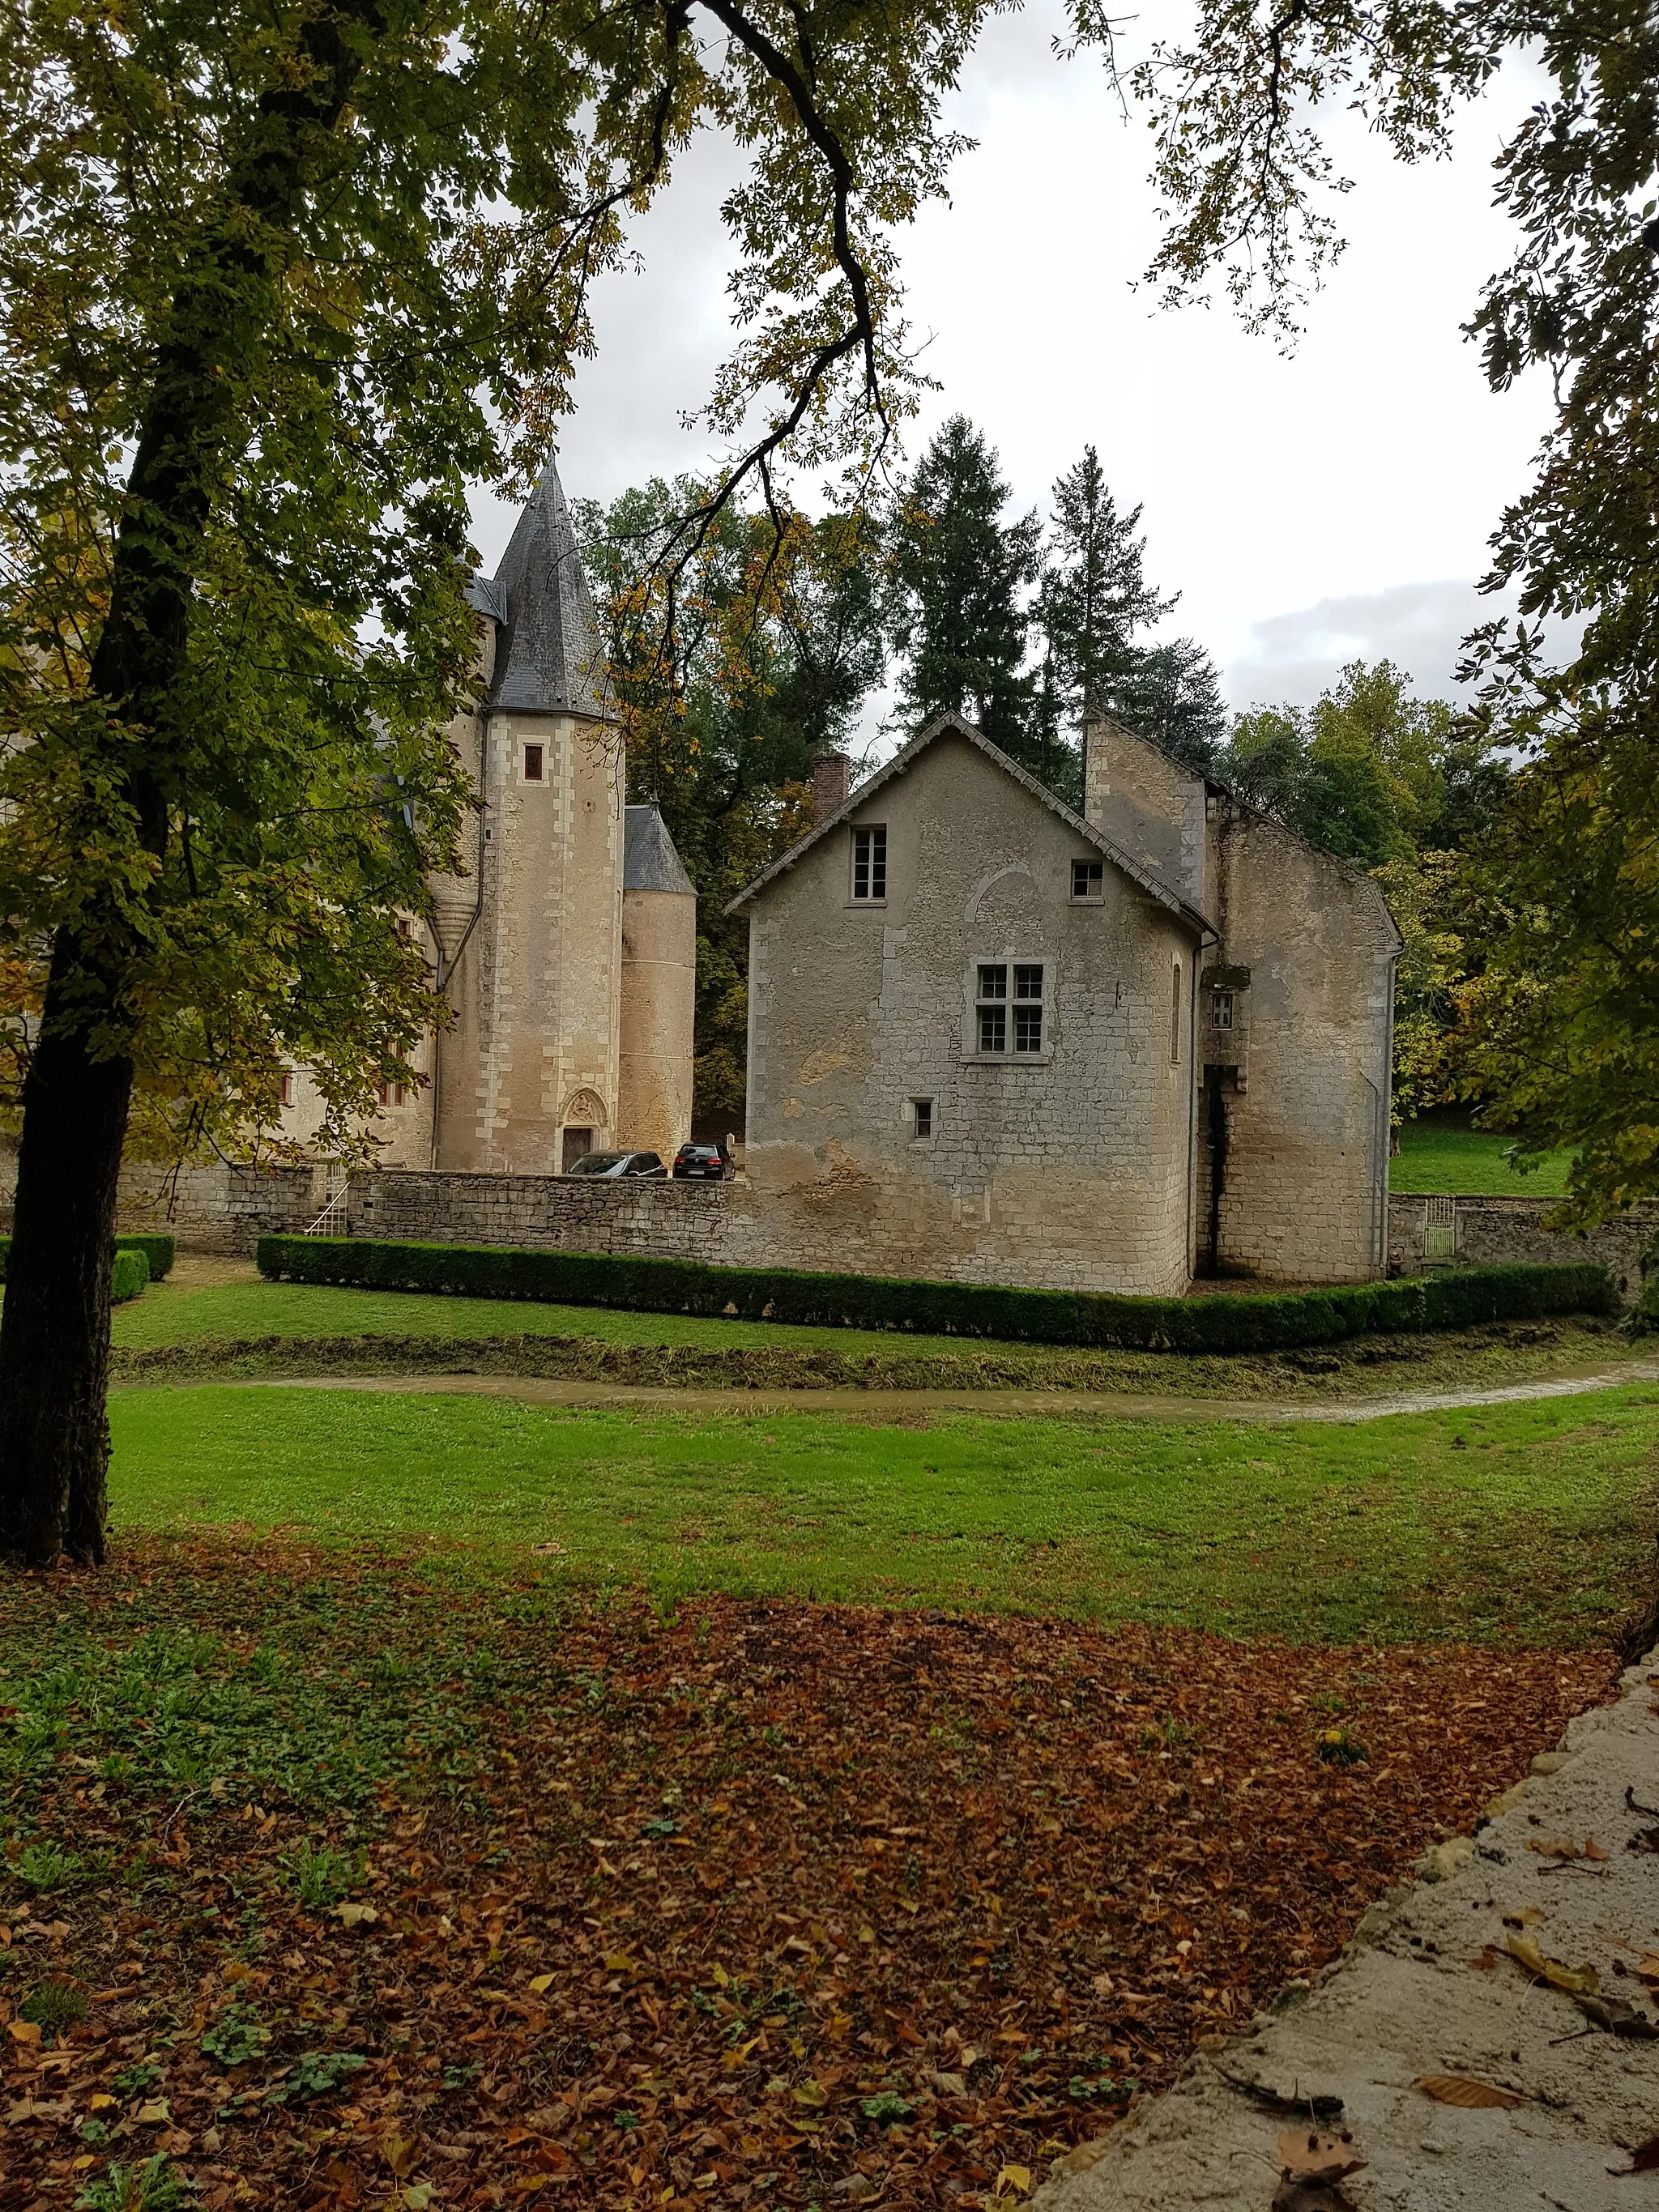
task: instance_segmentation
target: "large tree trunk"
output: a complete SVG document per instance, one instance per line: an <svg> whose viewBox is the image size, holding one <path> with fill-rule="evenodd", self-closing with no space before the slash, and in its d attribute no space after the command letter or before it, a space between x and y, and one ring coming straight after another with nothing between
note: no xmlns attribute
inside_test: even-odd
<svg viewBox="0 0 1659 2212"><path fill-rule="evenodd" d="M76 958L68 945L59 945L44 1025L27 1078L14 1228L0 1317L0 1548L27 1565L48 1565L64 1554L82 1564L100 1564L105 1556L109 1436L106 1408L117 1188L132 1081L131 1060L88 1057L82 1023L61 1020L64 977Z"/></svg>
<svg viewBox="0 0 1659 2212"><path fill-rule="evenodd" d="M188 775L191 734L171 726L208 522L228 462L248 434L245 395L256 386L312 160L338 127L362 61L365 40L380 35L385 0L319 0L299 29L299 67L259 96L258 119L180 275L141 426L112 562L110 609L90 666L88 691L124 736L107 757L147 851L164 861ZM117 1187L134 1073L131 1056L93 1057L90 1037L137 1036L124 962L141 951L143 937L113 901L91 921L86 945L62 934L55 946L42 1027L26 1081L15 1229L0 1327L0 1550L33 1563L102 1561L105 1547L110 1283Z"/></svg>

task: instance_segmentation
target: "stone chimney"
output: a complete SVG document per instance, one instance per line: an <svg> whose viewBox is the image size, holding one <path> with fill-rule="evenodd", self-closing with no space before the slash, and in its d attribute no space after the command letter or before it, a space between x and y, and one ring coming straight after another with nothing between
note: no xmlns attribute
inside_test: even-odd
<svg viewBox="0 0 1659 2212"><path fill-rule="evenodd" d="M813 826L821 826L844 804L849 793L851 764L848 756L838 751L820 751L813 762Z"/></svg>

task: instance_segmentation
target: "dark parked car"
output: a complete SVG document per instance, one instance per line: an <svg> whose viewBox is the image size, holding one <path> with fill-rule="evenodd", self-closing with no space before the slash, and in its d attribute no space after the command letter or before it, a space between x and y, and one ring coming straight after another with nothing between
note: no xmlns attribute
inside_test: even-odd
<svg viewBox="0 0 1659 2212"><path fill-rule="evenodd" d="M632 1177L665 1177L666 1171L659 1155L650 1152L594 1152L581 1156L566 1171L568 1175L612 1178Z"/></svg>
<svg viewBox="0 0 1659 2212"><path fill-rule="evenodd" d="M716 1144L689 1142L679 1148L675 1156L672 1172L675 1179L723 1180L729 1172L728 1163L721 1148Z"/></svg>

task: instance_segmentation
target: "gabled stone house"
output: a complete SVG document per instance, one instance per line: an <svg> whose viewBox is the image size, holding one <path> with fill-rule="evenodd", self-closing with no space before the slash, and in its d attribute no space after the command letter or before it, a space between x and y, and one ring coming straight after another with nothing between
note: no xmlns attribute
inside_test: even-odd
<svg viewBox="0 0 1659 2212"><path fill-rule="evenodd" d="M815 829L732 902L750 913L748 1170L771 1234L811 1267L1157 1294L1179 1291L1194 1274L1237 1273L1298 1282L1360 1280L1384 1271L1394 962L1401 943L1376 884L1127 731L1103 720L1087 732L1084 812L1074 812L963 720L943 718L850 793L825 763Z"/></svg>

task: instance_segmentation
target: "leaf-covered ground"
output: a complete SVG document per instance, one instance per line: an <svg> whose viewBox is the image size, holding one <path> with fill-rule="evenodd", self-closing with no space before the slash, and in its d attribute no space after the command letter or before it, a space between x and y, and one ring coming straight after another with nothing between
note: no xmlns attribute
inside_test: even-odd
<svg viewBox="0 0 1659 2212"><path fill-rule="evenodd" d="M1316 1968L1430 1841L1470 1818L1614 1677L1608 1653L1291 1648L1164 1632L708 1598L667 1612L635 1597L561 1592L552 1577L347 1552L149 1546L98 1578L14 1578L0 1586L0 1794L7 1863L0 1894L0 2039L6 2050L0 2206L474 2206L558 2201L607 2206L975 2205L1024 2196L1055 2155L1176 2069L1197 2033L1238 2027L1284 1979Z"/></svg>

